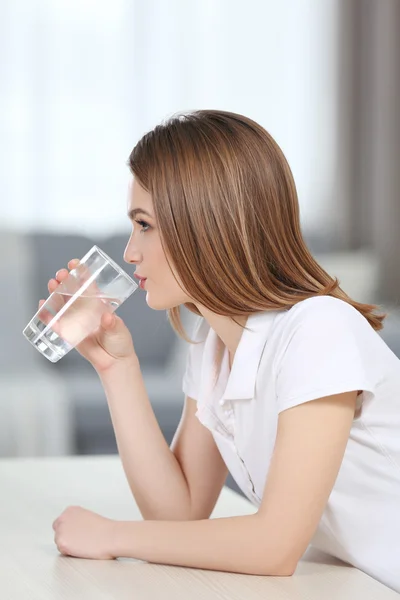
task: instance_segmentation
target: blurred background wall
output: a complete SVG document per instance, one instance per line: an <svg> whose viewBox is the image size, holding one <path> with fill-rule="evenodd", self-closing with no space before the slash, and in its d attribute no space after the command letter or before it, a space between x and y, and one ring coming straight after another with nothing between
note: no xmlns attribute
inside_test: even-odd
<svg viewBox="0 0 400 600"><path fill-rule="evenodd" d="M81 257L95 242L131 273L122 256L130 227L126 214L127 156L141 135L174 112L202 108L216 108L242 113L261 123L274 136L289 160L298 188L304 236L317 260L332 274L338 276L345 291L360 302L376 302L390 313L381 335L400 357L400 269L396 266L400 250L400 118L400 2L396 0L179 0L112 0L0 0L0 313L2 318L0 354L0 456L46 455L117 452L104 393L92 368L74 350L56 365L49 363L23 339L21 331L36 310L38 298L47 297L46 281L72 257ZM183 396L180 387L187 347L175 337L163 313L149 310L140 289L119 310L132 332L154 409L167 440L171 440L181 414ZM184 315L190 328L191 315Z"/></svg>

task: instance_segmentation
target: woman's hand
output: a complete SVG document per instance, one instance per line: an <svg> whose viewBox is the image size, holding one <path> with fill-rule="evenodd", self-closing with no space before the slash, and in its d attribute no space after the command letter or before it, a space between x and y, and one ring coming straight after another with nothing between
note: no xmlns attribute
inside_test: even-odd
<svg viewBox="0 0 400 600"><path fill-rule="evenodd" d="M112 555L111 549L113 546L113 538L115 534L115 526L117 522L99 515L93 512L78 506L70 506L54 521L53 526L55 533L54 539L59 552L64 555L83 558L106 560L117 558Z"/></svg>
<svg viewBox="0 0 400 600"><path fill-rule="evenodd" d="M100 324L96 330L75 346L76 350L91 363L98 373L103 373L117 363L136 356L131 335L121 318L112 313L106 312L101 317ZM68 269L61 269L56 273L56 277L48 281L48 289L50 294L54 292L63 281L68 277L69 273ZM59 332L56 330L62 328L62 319L70 314L65 312L65 316L61 317L60 321L55 322L53 328L62 338L62 331ZM76 268L79 264L79 259L74 259L68 262L68 268L72 270ZM71 319L79 318L79 310L71 313ZM64 302L61 294L56 298L60 302ZM45 300L39 300L39 308L44 304ZM46 315L40 314L41 318L46 322ZM49 313L48 320L53 317Z"/></svg>

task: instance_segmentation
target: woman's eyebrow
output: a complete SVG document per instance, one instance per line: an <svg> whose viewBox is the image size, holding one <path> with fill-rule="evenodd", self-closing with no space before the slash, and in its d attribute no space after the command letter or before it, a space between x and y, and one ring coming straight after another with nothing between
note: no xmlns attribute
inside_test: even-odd
<svg viewBox="0 0 400 600"><path fill-rule="evenodd" d="M134 219L138 213L144 214L152 218L152 215L145 210L141 208L135 208L137 209L132 209L128 212L128 216L130 219Z"/></svg>

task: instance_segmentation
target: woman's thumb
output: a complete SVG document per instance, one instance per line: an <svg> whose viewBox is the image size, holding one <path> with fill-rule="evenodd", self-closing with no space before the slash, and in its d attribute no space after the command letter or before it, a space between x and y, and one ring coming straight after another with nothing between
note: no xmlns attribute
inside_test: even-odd
<svg viewBox="0 0 400 600"><path fill-rule="evenodd" d="M104 330L109 331L113 330L115 327L116 323L116 319L114 314L112 313L106 313L102 315L101 321L101 325Z"/></svg>

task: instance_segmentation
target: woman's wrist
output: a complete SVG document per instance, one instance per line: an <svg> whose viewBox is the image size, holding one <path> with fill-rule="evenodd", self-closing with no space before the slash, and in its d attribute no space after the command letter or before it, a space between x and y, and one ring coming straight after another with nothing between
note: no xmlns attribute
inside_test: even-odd
<svg viewBox="0 0 400 600"><path fill-rule="evenodd" d="M135 530L136 522L132 520L132 522L113 520L110 526L110 543L109 552L114 558L125 557L130 557L135 558L135 551L133 546L133 542L138 539L138 534ZM127 544L127 540L129 538L129 544Z"/></svg>
<svg viewBox="0 0 400 600"><path fill-rule="evenodd" d="M123 358L117 359L113 362L109 364L106 368L100 369L95 369L97 373L101 379L115 376L115 373L119 375L123 372L127 370L131 370L133 368L140 368L140 364L137 356L135 352Z"/></svg>

